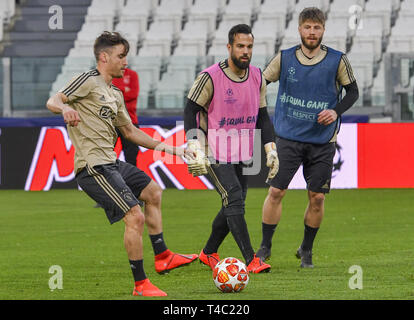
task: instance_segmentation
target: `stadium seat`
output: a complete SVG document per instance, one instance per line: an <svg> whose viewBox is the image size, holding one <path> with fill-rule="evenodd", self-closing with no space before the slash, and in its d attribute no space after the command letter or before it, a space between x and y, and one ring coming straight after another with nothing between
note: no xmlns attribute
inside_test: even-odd
<svg viewBox="0 0 414 320"><path fill-rule="evenodd" d="M87 11L86 21L101 21L106 23L106 28L100 31L101 32L105 30L112 31L113 29L114 18L120 14L123 3L123 0L93 0Z"/></svg>
<svg viewBox="0 0 414 320"><path fill-rule="evenodd" d="M289 23L288 27L285 30L284 36L281 45L280 49L286 49L299 44L301 43L300 37L298 31L298 21L299 13L295 13L292 18L292 19Z"/></svg>
<svg viewBox="0 0 414 320"><path fill-rule="evenodd" d="M405 0L401 2L400 7L399 13L399 17L407 15L411 16L414 12L414 0Z"/></svg>
<svg viewBox="0 0 414 320"><path fill-rule="evenodd" d="M362 28L358 28L355 35L353 39L352 52L368 53L371 54L376 62L380 61L381 59L384 46L385 36L382 27L383 24L382 17L367 16L363 16L362 24L363 22Z"/></svg>
<svg viewBox="0 0 414 320"><path fill-rule="evenodd" d="M279 82L275 82L277 83L272 83L268 85L267 86L267 95L266 93L267 106L271 107L275 107L277 99L278 92L279 86Z"/></svg>
<svg viewBox="0 0 414 320"><path fill-rule="evenodd" d="M3 37L3 12L0 12L0 42L2 41Z"/></svg>
<svg viewBox="0 0 414 320"><path fill-rule="evenodd" d="M253 26L253 28L258 30L261 34L262 32L267 35L272 35L275 31L277 37L283 37L285 29L288 15L294 10L294 6L291 0L265 0L265 2L261 5L259 14ZM259 36L259 32L255 32L255 36ZM267 31L266 28L270 28Z"/></svg>
<svg viewBox="0 0 414 320"><path fill-rule="evenodd" d="M65 86L75 75L80 74L94 68L96 64L95 58L90 57L66 56L60 72L57 76L56 80L53 82L50 94L51 95L55 93Z"/></svg>
<svg viewBox="0 0 414 320"><path fill-rule="evenodd" d="M76 40L74 42L74 46L69 52L69 56L74 56L89 57L93 56L93 45L95 40L104 30L108 30L112 31L112 27L108 23L107 19L96 19L96 21L94 17L88 17L87 15L85 23L82 26L81 30L78 32Z"/></svg>
<svg viewBox="0 0 414 320"><path fill-rule="evenodd" d="M233 16L237 16L242 20L252 19L250 18L259 11L260 7L260 0L229 0L226 7L225 8L225 15L228 17Z"/></svg>
<svg viewBox="0 0 414 320"><path fill-rule="evenodd" d="M216 31L213 38L211 47L209 49L208 54L213 56L226 54L227 52L226 46L228 42L228 32L234 25L242 23L250 25L250 17L246 16L241 16L238 20L237 16L229 15L228 17L224 13L223 19L220 23L219 27Z"/></svg>
<svg viewBox="0 0 414 320"><path fill-rule="evenodd" d="M387 47L387 52L410 52L414 51L414 31L413 27L412 22L414 18L414 12L400 12L400 15L391 31L391 34L389 38L389 43ZM403 8L400 9L403 10Z"/></svg>
<svg viewBox="0 0 414 320"><path fill-rule="evenodd" d="M330 0L299 0L299 2L297 2L294 8L294 12L295 14L299 14L304 8L309 7L316 7L323 11L325 13L329 10L330 4Z"/></svg>
<svg viewBox="0 0 414 320"><path fill-rule="evenodd" d="M286 13L282 13L278 16L274 16L271 14L261 12L258 16L258 20L253 25L252 31L255 37L254 44L254 53L261 55L270 56L274 54L276 45L277 39L283 35L285 27L286 19Z"/></svg>
<svg viewBox="0 0 414 320"><path fill-rule="evenodd" d="M178 42L178 44L174 51L175 56L176 55L187 56L202 56L206 54L207 47L206 40L198 39L191 39L181 38Z"/></svg>
<svg viewBox="0 0 414 320"><path fill-rule="evenodd" d="M385 106L386 103L385 98L385 64L383 60L379 65L379 68L376 77L374 78L373 85L371 89L371 101L373 106Z"/></svg>
<svg viewBox="0 0 414 320"><path fill-rule="evenodd" d="M368 94L373 84L374 67L374 63L373 56L369 53L364 54L363 52L350 52L347 56L353 70L354 75L356 80L359 87L360 97L356 104L358 106L362 106L364 99L368 98Z"/></svg>
<svg viewBox="0 0 414 320"><path fill-rule="evenodd" d="M336 50L346 53L347 49L348 35L348 21L344 19L340 19L328 18L325 24L325 30L323 38L322 43Z"/></svg>
<svg viewBox="0 0 414 320"><path fill-rule="evenodd" d="M329 11L329 15L334 14L349 14L354 12L355 11L351 8L356 5L360 7L361 7L362 11L365 7L365 0L336 0L331 3Z"/></svg>
<svg viewBox="0 0 414 320"><path fill-rule="evenodd" d="M365 10L363 19L363 23L368 18L375 18L379 17L382 21L382 27L383 35L389 35L391 27L391 18L393 11L392 1L388 0L378 0L374 1L368 1L365 6Z"/></svg>
<svg viewBox="0 0 414 320"><path fill-rule="evenodd" d="M177 44L177 46L174 51L174 54L178 55L195 56L203 56L206 54L207 42L210 37L214 27L209 19L192 20L194 18L190 18L188 22L185 24L184 28L180 34Z"/></svg>
<svg viewBox="0 0 414 320"><path fill-rule="evenodd" d="M155 15L154 20L159 19L171 21L173 22L173 24L179 27L173 31L178 33L181 29L182 23L184 19L183 18L187 16L188 12L190 6L192 1L188 0L168 0L166 1L162 1L158 7Z"/></svg>
<svg viewBox="0 0 414 320"><path fill-rule="evenodd" d="M256 52L255 47L253 50L253 53L250 64L259 68L263 71L265 69L267 61L269 60L269 57L264 55L258 54Z"/></svg>
<svg viewBox="0 0 414 320"><path fill-rule="evenodd" d="M130 55L137 55L137 50L138 44L144 39L147 31L149 21L151 20L157 7L158 0L128 0L126 5L121 8L121 12L119 20L119 23L115 26L115 30L121 33L130 43Z"/></svg>
<svg viewBox="0 0 414 320"><path fill-rule="evenodd" d="M148 38L143 40L143 44L138 53L139 56L153 57L168 57L171 53L171 40L155 39Z"/></svg>
<svg viewBox="0 0 414 320"><path fill-rule="evenodd" d="M128 62L129 68L137 72L139 77L140 92L139 94L138 103L140 108L145 109L149 106L148 102L148 98L153 95L157 87L160 77L161 68L163 63L162 58L155 56L132 56L128 58Z"/></svg>
<svg viewBox="0 0 414 320"><path fill-rule="evenodd" d="M172 46L177 43L183 24L182 18L188 7L188 1L175 2L165 1L168 5L158 7L157 12L154 16L154 20L149 29L145 35L145 39L142 41L143 45L138 54L141 55L153 55L166 57L170 55L172 51ZM173 9L171 6L175 3L177 8ZM172 10L168 15L168 9Z"/></svg>
<svg viewBox="0 0 414 320"><path fill-rule="evenodd" d="M209 1L201 0L195 0L194 6L189 7L189 12L188 21L183 30L187 29L187 24L193 25L197 28L200 28L201 25L203 25L201 32L205 33L204 29L205 27L207 37L210 38L214 32L216 28L217 20L222 16L224 9L226 5L226 0L213 0ZM197 38L197 32L200 30L198 29L194 34ZM195 22L196 24L197 21L200 25L196 26Z"/></svg>
<svg viewBox="0 0 414 320"><path fill-rule="evenodd" d="M140 39L144 38L145 34L147 30L149 20L151 19L157 6L157 0L129 0L123 8L122 6L119 22L115 27L116 31L122 33L131 43L131 47L136 47Z"/></svg>
<svg viewBox="0 0 414 320"><path fill-rule="evenodd" d="M120 19L124 18L125 17L131 18L136 17L139 21L139 19L143 18L146 20L155 13L158 4L158 0L128 0L125 5L121 9L121 15Z"/></svg>
<svg viewBox="0 0 414 320"><path fill-rule="evenodd" d="M8 23L9 23L11 18L15 15L16 11L16 7L15 0L4 0L0 1L0 16L2 16L5 22Z"/></svg>
<svg viewBox="0 0 414 320"><path fill-rule="evenodd" d="M173 71L168 71L164 73L163 77L159 83L157 88L156 95L156 108L184 108L184 99L190 88L191 84L188 80L188 73L183 70L179 71L175 70ZM193 77L192 81L195 79Z"/></svg>

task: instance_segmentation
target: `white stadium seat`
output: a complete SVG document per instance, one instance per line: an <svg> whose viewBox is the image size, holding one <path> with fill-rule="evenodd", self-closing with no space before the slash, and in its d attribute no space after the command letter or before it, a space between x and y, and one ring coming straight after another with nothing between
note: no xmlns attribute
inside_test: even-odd
<svg viewBox="0 0 414 320"><path fill-rule="evenodd" d="M349 14L353 13L352 7L356 5L360 7L361 7L362 11L365 7L365 0L336 0L332 2L330 6L329 15L334 14Z"/></svg>
<svg viewBox="0 0 414 320"><path fill-rule="evenodd" d="M0 41L2 41L3 37L3 12L0 12Z"/></svg>
<svg viewBox="0 0 414 320"><path fill-rule="evenodd" d="M353 39L352 52L368 53L371 54L376 62L380 61L382 57L383 45L384 37L384 33L382 29L382 18L377 16L378 17L369 17L363 16L362 25L361 29L358 28L355 35Z"/></svg>
<svg viewBox="0 0 414 320"><path fill-rule="evenodd" d="M297 14L299 14L304 8L309 7L316 7L320 9L324 12L327 12L329 9L330 5L330 1L328 0L299 0L299 2L295 4L294 11Z"/></svg>
<svg viewBox="0 0 414 320"><path fill-rule="evenodd" d="M384 106L386 102L385 99L385 64L383 60L379 65L378 73L374 79L372 88L371 89L371 99L372 105L380 106Z"/></svg>
<svg viewBox="0 0 414 320"><path fill-rule="evenodd" d="M50 91L50 95L54 94L64 87L75 75L80 74L89 70L95 67L96 63L95 59L91 57L83 57L67 56L64 61L61 71L54 82Z"/></svg>
<svg viewBox="0 0 414 320"><path fill-rule="evenodd" d="M8 23L13 16L15 15L16 11L16 7L15 0L1 0L0 3L0 16L2 16L5 22Z"/></svg>
<svg viewBox="0 0 414 320"><path fill-rule="evenodd" d="M148 97L155 97L156 107L182 108L185 96L199 71L207 66L206 61L211 63L220 61L228 57L227 47L228 32L232 26L241 23L251 25L255 40L251 64L263 69L270 58L276 54L276 50L285 49L301 43L298 31L298 15L306 7L318 7L327 15L323 44L347 54L360 87L360 98L356 105L361 106L369 94L374 105L384 105L385 87L383 53L402 52L414 52L414 0L208 0L93 0L89 8L85 21L53 87L54 91L72 73L84 71L85 65L79 61L93 61L93 40L104 30L114 30L120 32L130 43L130 50L128 60L130 67L139 73L140 87L139 108L148 108ZM0 14L7 18L15 9L13 0L0 1ZM267 89L268 105L274 106L279 86L271 83ZM359 26L353 26L353 16L358 17Z"/></svg>
<svg viewBox="0 0 414 320"><path fill-rule="evenodd" d="M343 19L330 19L329 17L325 24L325 30L323 38L322 43L334 49L346 53L348 34L348 21Z"/></svg>

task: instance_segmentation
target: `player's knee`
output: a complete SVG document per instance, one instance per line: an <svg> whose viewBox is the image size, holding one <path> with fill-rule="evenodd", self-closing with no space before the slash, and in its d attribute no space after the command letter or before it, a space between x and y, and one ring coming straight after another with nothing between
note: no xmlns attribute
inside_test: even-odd
<svg viewBox="0 0 414 320"><path fill-rule="evenodd" d="M324 204L325 196L323 193L318 193L310 192L309 199L310 199L310 203L312 207L318 209L318 208L322 208Z"/></svg>
<svg viewBox="0 0 414 320"><path fill-rule="evenodd" d="M286 193L286 190L282 190L277 188L271 187L270 186L268 193L269 200L275 202L279 202L282 200Z"/></svg>
<svg viewBox="0 0 414 320"><path fill-rule="evenodd" d="M161 203L162 195L163 191L161 187L157 184L153 189L151 193L150 202L154 204L158 204Z"/></svg>
<svg viewBox="0 0 414 320"><path fill-rule="evenodd" d="M142 230L144 226L145 222L145 217L141 210L140 211L139 206L134 206L136 207L131 208L127 213L124 220L127 227L136 230Z"/></svg>

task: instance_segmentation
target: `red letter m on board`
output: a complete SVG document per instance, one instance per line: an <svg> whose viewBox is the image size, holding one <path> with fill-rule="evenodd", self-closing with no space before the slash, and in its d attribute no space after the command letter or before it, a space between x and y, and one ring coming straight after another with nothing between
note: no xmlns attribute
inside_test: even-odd
<svg viewBox="0 0 414 320"><path fill-rule="evenodd" d="M28 177L26 181L25 188L26 191L38 191L42 190L46 191L50 189L53 181L66 182L74 179L74 148L64 127L53 127L55 128L42 127L35 152L32 161Z"/></svg>

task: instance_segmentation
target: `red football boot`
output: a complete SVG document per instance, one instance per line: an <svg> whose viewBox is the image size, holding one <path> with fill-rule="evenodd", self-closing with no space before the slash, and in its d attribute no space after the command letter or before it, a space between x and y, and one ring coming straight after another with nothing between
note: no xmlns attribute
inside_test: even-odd
<svg viewBox="0 0 414 320"><path fill-rule="evenodd" d="M254 254L254 259L251 261L247 267L247 271L250 273L256 273L269 272L271 268L271 266L270 265L263 262L263 260L255 255Z"/></svg>
<svg viewBox="0 0 414 320"><path fill-rule="evenodd" d="M163 291L158 288L154 285L152 284L148 278L144 279L146 280L138 281L135 284L135 286L133 292L133 296L167 296L167 294Z"/></svg>
<svg viewBox="0 0 414 320"><path fill-rule="evenodd" d="M200 252L199 259L201 263L203 263L208 266L213 270L214 270L214 268L220 260L219 256L217 253L205 254L203 250Z"/></svg>
<svg viewBox="0 0 414 320"><path fill-rule="evenodd" d="M197 259L198 255L196 254L185 255L183 254L174 253L167 249L167 250L155 256L155 269L159 274L163 274L167 273L171 270L188 264L192 262Z"/></svg>

